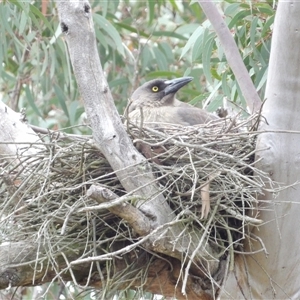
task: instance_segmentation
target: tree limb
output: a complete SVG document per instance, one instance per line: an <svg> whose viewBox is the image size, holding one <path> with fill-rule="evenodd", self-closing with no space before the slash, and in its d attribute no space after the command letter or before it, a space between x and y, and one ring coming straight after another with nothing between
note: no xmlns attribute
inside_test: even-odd
<svg viewBox="0 0 300 300"><path fill-rule="evenodd" d="M243 61L233 37L218 10L215 4L210 0L197 0L202 9L214 28L217 34L224 49L225 54L229 64L237 80L247 104L250 114L258 112L260 108L262 103L260 98L251 79Z"/></svg>
<svg viewBox="0 0 300 300"><path fill-rule="evenodd" d="M300 236L298 230L298 222L300 213L299 158L300 135L295 133L300 127L299 113L300 109L300 51L295 51L300 42L299 27L300 1L279 1L276 13L273 32L266 90L265 101L262 110L263 118L260 123L260 128L262 132L258 137L256 148L256 164L259 169L269 173L274 182L279 182L286 187L277 193L271 192L269 184L265 184L265 193L260 198L260 218L265 221L264 225L254 229L252 233L261 239L254 242L245 243L245 250L256 254L238 257L235 264L235 272L229 275L225 288L231 295L232 299L298 299L300 282L300 254L298 250L300 245ZM257 251L263 248L264 251Z"/></svg>
<svg viewBox="0 0 300 300"><path fill-rule="evenodd" d="M85 109L93 131L93 136L99 148L117 174L120 181L126 190L130 191L139 187L144 186L139 191L140 195L145 198L151 197L151 205L149 202L142 204L142 210L153 216L152 222L152 226L156 226L162 224L171 220L174 216L163 197L159 192L155 184L147 184L154 179L149 165L143 156L137 151L126 133L117 111L110 91L102 69L95 41L94 27L92 19L91 8L89 2L84 0L80 1L56 1L60 18L62 30L65 35L74 71L82 97L84 101Z"/></svg>
<svg viewBox="0 0 300 300"><path fill-rule="evenodd" d="M136 150L128 136L121 121L113 101L112 96L103 72L97 50L90 4L86 1L58 1L57 2L62 31L65 35L74 71L85 106L86 112L92 128L94 138L99 148L115 171L122 185L128 192L135 190L136 194L150 201L143 201L138 207L149 219L151 230L170 222L176 218L157 186L150 166L146 159ZM181 259L188 246L188 256L194 252L201 237L194 233L187 236L181 234L184 230L184 225L176 222L176 225L162 231L157 232L157 235L151 237L149 244L151 250L166 254ZM197 254L195 259L203 266L208 266L212 274L218 270L219 259L212 259L214 252L209 244L205 244Z"/></svg>
<svg viewBox="0 0 300 300"><path fill-rule="evenodd" d="M176 295L177 300L194 299L210 300L212 298L209 292L199 288L199 286L206 287L209 281L205 282L202 278L189 278L187 285L187 296L183 296L180 292L182 282L180 278L181 262L175 259L154 257L149 254L142 252L135 257L129 254L124 255L120 258L114 257L114 268L110 270L109 276L103 268L104 277L100 278L95 266L90 271L91 265L87 264L74 265L70 268L67 263L66 259L70 261L76 259L75 253L57 253L60 264L57 269L49 268L47 260L36 261L40 254L44 258L43 250L38 248L34 243L22 242L17 243L11 243L4 245L0 245L0 289L10 288L14 286L29 286L42 284L51 281L55 278L65 281L76 281L77 284L85 285L89 282L88 286L93 286L97 288L104 288L107 277L111 278L115 276L121 276L123 280L119 280L117 288L119 290L128 288L129 283L132 287L143 285L144 289L155 294L162 294L166 297L173 297ZM140 276L141 272L145 272L144 265L149 265L147 272L147 277ZM132 272L128 272L128 265L131 265ZM174 286L177 281L177 287Z"/></svg>
<svg viewBox="0 0 300 300"><path fill-rule="evenodd" d="M15 160L18 155L27 156L33 156L44 146L40 145L36 145L40 138L29 126L25 123L24 118L21 113L17 113L11 109L0 100L0 149L1 159L10 160ZM31 144L36 144L34 147L27 147Z"/></svg>
<svg viewBox="0 0 300 300"><path fill-rule="evenodd" d="M130 197L126 197L120 204L117 204L107 209L121 218L128 222L128 223L134 230L137 233L141 236L145 235L150 232L150 223L148 218L139 210L130 204L125 200L125 199ZM119 198L117 195L108 189L100 186L92 185L87 192L87 196L91 197L99 203L105 203L110 204L112 200Z"/></svg>

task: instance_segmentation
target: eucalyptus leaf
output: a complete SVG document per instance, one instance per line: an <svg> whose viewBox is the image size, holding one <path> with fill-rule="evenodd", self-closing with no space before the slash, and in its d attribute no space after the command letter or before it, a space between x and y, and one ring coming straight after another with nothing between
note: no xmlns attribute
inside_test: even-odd
<svg viewBox="0 0 300 300"><path fill-rule="evenodd" d="M54 84L54 88L56 95L61 107L63 110L65 114L69 119L69 116L70 118L69 113L66 102L66 96L65 96L63 91L60 87L60 86L56 84L55 86Z"/></svg>
<svg viewBox="0 0 300 300"><path fill-rule="evenodd" d="M203 67L203 71L206 77L207 81L211 84L213 84L213 81L211 75L211 65L210 61L211 61L213 47L215 42L214 41L214 34L211 34L209 38L207 39L203 48L204 48L202 56Z"/></svg>
<svg viewBox="0 0 300 300"><path fill-rule="evenodd" d="M99 14L94 14L94 19L95 23L99 25L102 30L107 33L108 36L114 41L116 48L119 52L121 54L124 56L125 55L122 43L122 40L117 30L113 27L111 23L102 16Z"/></svg>
<svg viewBox="0 0 300 300"><path fill-rule="evenodd" d="M181 54L180 59L189 51L198 39L203 33L204 32L204 28L201 26L199 26L196 31L192 34L188 41L185 45L183 49Z"/></svg>
<svg viewBox="0 0 300 300"><path fill-rule="evenodd" d="M35 100L30 89L28 85L26 85L25 88L26 97L29 104L35 113L37 115L41 117L43 117L41 112L40 111L35 102Z"/></svg>

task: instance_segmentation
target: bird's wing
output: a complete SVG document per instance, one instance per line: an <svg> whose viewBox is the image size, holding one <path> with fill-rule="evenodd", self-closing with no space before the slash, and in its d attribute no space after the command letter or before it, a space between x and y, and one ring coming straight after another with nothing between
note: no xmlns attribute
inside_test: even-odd
<svg viewBox="0 0 300 300"><path fill-rule="evenodd" d="M180 107L188 107L193 108L195 107L190 104L185 102L183 102L175 98L173 102L173 105L171 106Z"/></svg>
<svg viewBox="0 0 300 300"><path fill-rule="evenodd" d="M194 107L174 107L177 116L180 121L179 123L185 125L194 125L206 123L212 120L218 119L218 117L202 109Z"/></svg>
<svg viewBox="0 0 300 300"><path fill-rule="evenodd" d="M146 123L153 122L157 123L161 123L180 124L186 126L201 124L205 123L219 118L199 108L194 107L187 104L186 105L180 106L146 107L143 108L143 122ZM141 113L140 109L136 109L129 114L129 117L131 121L137 124L141 123Z"/></svg>

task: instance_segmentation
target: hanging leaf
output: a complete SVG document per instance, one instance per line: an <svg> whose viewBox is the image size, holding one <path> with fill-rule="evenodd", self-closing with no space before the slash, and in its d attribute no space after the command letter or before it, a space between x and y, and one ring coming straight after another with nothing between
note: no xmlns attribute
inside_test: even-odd
<svg viewBox="0 0 300 300"><path fill-rule="evenodd" d="M120 54L124 56L125 55L122 43L122 40L117 30L113 27L111 23L102 16L99 14L94 14L93 18L94 18L95 23L99 25L102 30L114 41L116 48Z"/></svg>

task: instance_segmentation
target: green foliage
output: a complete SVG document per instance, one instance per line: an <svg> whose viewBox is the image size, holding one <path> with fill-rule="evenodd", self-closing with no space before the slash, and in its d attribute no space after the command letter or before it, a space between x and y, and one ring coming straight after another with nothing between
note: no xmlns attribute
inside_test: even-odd
<svg viewBox="0 0 300 300"><path fill-rule="evenodd" d="M273 24L275 12L271 4L265 3L240 3L227 1L222 3L222 8L224 12L224 20L233 34L241 55L256 88L262 98L263 98L266 83L270 50L271 36L271 25ZM210 93L211 102L208 107L210 111L221 105L223 97L235 102L245 108L244 100L236 81L236 80L228 64L221 45L217 36L209 23L205 21L195 30L186 44L182 51L182 57L190 53L193 66L197 65L202 69L206 84L206 88Z"/></svg>
<svg viewBox="0 0 300 300"><path fill-rule="evenodd" d="M157 77L172 78L185 75L194 76L195 80L180 92L180 99L199 105L204 105L211 111L221 105L223 96L244 106L244 101L217 37L198 4L172 0L142 1L107 1L92 1L95 29L100 58L117 107L121 114L133 89L145 81ZM42 15L42 1L25 2L14 0L3 2L0 7L0 36L1 40L0 49L1 94L3 100L16 110L26 107L27 116L30 123L49 128L65 128L69 132L86 133L85 127L75 126L84 123L85 116L83 106L69 60L66 46L62 38L54 2L47 3L47 13ZM233 34L246 66L257 89L263 98L267 74L270 49L271 29L274 19L273 1L263 3L226 1L218 4L224 13L224 19Z"/></svg>

